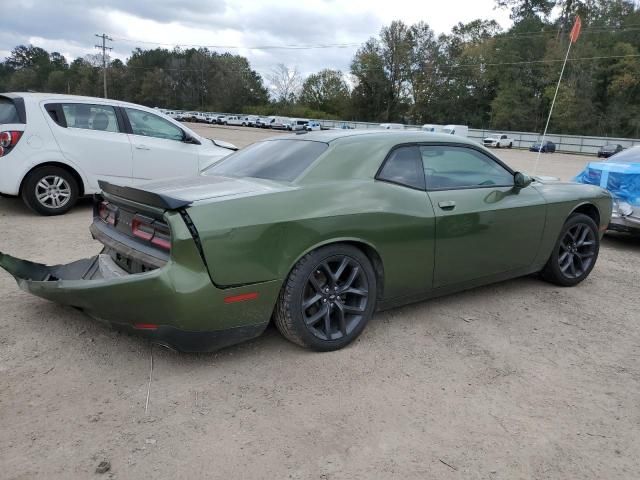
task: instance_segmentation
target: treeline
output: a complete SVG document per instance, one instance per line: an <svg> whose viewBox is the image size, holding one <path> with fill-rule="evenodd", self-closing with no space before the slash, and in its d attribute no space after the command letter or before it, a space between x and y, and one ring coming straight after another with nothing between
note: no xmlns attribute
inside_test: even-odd
<svg viewBox="0 0 640 480"><path fill-rule="evenodd" d="M279 65L263 80L243 56L221 54L205 49L135 50L125 64L118 59L110 62L108 72L109 96L142 104L179 109L270 114L382 122L429 123L460 123L474 127L505 130L542 131L568 45L570 30L576 15L582 15L583 33L572 48L549 129L557 133L631 137L640 138L640 11L632 0L496 0L497 7L509 9L514 23L506 32L494 21L480 20L456 25L450 33L437 36L425 21L410 25L395 21L361 46L352 60L349 73L326 69L303 79L295 67ZM94 54L68 63L62 55L31 46L18 46L0 67L0 91L31 90L102 96L101 58Z"/></svg>
<svg viewBox="0 0 640 480"><path fill-rule="evenodd" d="M135 49L125 64L119 58L109 62L107 84L109 97L147 105L191 110L195 109L230 112L239 112L248 106L263 105L269 102L268 92L259 74L251 69L248 60L244 57L227 53L221 54L205 49L172 50L160 49L147 50ZM103 97L103 84L102 59L100 55L90 55L75 59L70 65L58 52L50 53L39 47L21 45L15 48L5 62L0 64L0 91L41 91Z"/></svg>

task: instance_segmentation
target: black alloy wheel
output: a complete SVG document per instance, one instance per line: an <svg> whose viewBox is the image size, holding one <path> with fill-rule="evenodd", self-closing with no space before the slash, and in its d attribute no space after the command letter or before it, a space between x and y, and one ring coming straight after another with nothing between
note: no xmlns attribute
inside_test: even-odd
<svg viewBox="0 0 640 480"><path fill-rule="evenodd" d="M337 255L324 261L309 275L303 294L302 310L305 324L314 336L322 340L337 340L351 333L358 325L366 311L369 296L368 283L361 265L355 260L343 255Z"/></svg>
<svg viewBox="0 0 640 480"><path fill-rule="evenodd" d="M352 342L363 330L375 310L377 291L376 274L367 256L360 250L350 245L336 244L320 248L304 256L295 266L282 289L274 315L276 326L287 339L302 346L320 351L327 351L339 349Z"/></svg>
<svg viewBox="0 0 640 480"><path fill-rule="evenodd" d="M599 251L600 239L597 226L593 219L583 214L574 214L569 217L562 230L550 258L541 273L544 279L553 283L564 286L573 286L584 280L595 266Z"/></svg>

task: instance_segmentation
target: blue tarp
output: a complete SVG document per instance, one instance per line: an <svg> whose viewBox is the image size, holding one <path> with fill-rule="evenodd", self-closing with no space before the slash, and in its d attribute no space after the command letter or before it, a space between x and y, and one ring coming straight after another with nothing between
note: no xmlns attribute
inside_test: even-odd
<svg viewBox="0 0 640 480"><path fill-rule="evenodd" d="M619 200L635 206L640 206L640 163L591 162L590 162L584 170L573 179L579 183L597 185L610 191L613 196Z"/></svg>

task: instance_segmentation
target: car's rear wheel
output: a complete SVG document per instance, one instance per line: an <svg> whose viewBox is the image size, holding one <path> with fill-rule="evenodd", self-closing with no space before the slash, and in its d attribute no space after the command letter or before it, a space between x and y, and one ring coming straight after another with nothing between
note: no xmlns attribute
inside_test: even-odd
<svg viewBox="0 0 640 480"><path fill-rule="evenodd" d="M377 288L375 272L367 256L351 245L337 244L321 248L306 255L294 267L281 291L274 315L276 326L287 339L299 345L318 351L330 351L342 348L357 338L365 327L375 310Z"/></svg>
<svg viewBox="0 0 640 480"><path fill-rule="evenodd" d="M500 142L497 142L496 144L496 148L500 148L501 147Z"/></svg>
<svg viewBox="0 0 640 480"><path fill-rule="evenodd" d="M511 141L508 146L509 150L510 149L513 147L513 143Z"/></svg>
<svg viewBox="0 0 640 480"><path fill-rule="evenodd" d="M77 182L71 173L64 169L54 166L45 166L32 171L25 180L22 190L22 199L27 206L37 213L47 216L60 215L69 211L76 203L79 193L79 187Z"/></svg>
<svg viewBox="0 0 640 480"><path fill-rule="evenodd" d="M553 251L541 274L544 279L552 283L563 286L573 286L583 281L590 273L595 265L599 251L600 239L596 223L589 216L582 214L573 214L568 219L562 229Z"/></svg>

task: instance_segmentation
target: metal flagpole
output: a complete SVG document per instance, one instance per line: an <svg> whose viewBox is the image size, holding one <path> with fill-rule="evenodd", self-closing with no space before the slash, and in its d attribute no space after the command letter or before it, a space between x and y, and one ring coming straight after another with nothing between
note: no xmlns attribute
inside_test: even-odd
<svg viewBox="0 0 640 480"><path fill-rule="evenodd" d="M535 175L537 172L538 164L547 131L554 106L561 82L563 75L570 51L573 42L570 41L561 71L560 76L556 88L545 127L537 154L533 174Z"/></svg>
<svg viewBox="0 0 640 480"><path fill-rule="evenodd" d="M545 127L537 154L533 174L536 175L540 156L544 143L553 110L565 68L571 48L572 44L576 42L579 36L581 28L581 18L577 16L570 34L569 44L565 58L562 67L548 116Z"/></svg>

